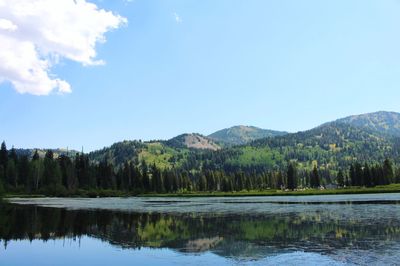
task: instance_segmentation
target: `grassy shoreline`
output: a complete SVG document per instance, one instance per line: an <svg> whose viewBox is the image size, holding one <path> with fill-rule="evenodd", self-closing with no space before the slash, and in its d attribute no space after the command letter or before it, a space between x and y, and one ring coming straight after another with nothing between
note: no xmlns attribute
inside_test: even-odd
<svg viewBox="0 0 400 266"><path fill-rule="evenodd" d="M158 194L156 193L142 194L138 196L145 197L243 197L266 196L301 196L324 195L330 195L353 194L365 194L388 193L400 193L400 184L395 185L380 186L371 188L354 188L332 189L319 190L317 189L311 189L299 191L285 191L279 190L257 191L224 192L196 192L178 193Z"/></svg>
<svg viewBox="0 0 400 266"><path fill-rule="evenodd" d="M111 190L83 191L81 190L76 193L72 193L67 195L54 195L38 194L12 193L3 195L3 198L20 197L24 198L51 197L66 197L70 198L79 197L87 198L108 197L134 197L132 196L141 197L244 197L267 196L301 196L324 195L358 194L392 193L400 193L400 184L391 184L393 185L380 186L369 188L351 187L347 188L319 190L317 189L310 189L298 191L267 190L261 191L251 191L229 192L196 192L174 193L165 193L161 194L157 193L151 193L141 194L126 192Z"/></svg>

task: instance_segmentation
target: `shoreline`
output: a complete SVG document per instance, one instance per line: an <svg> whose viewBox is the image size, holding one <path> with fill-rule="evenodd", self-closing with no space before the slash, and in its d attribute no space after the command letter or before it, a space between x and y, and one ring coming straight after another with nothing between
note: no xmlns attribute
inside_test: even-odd
<svg viewBox="0 0 400 266"><path fill-rule="evenodd" d="M12 193L3 195L3 199L11 198L15 197L24 198L60 197L71 198L96 198L119 197L184 197L188 198L193 197L246 197L269 196L288 196L292 197L299 196L328 195L364 194L398 193L400 193L400 184L394 184L390 185L368 188L358 188L354 187L335 189L326 189L322 190L316 189L310 189L298 191L267 190L261 191L250 191L228 192L193 192L171 193L151 193L141 194L110 190L90 191L80 191L76 193L72 193L67 195L54 195L38 194Z"/></svg>
<svg viewBox="0 0 400 266"><path fill-rule="evenodd" d="M206 197L246 197L269 196L288 196L292 197L301 196L328 195L335 195L358 194L377 194L396 193L400 193L400 185L395 187L385 188L375 188L341 189L310 190L298 191L251 191L249 192L245 191L241 192L206 192L184 193L161 194L155 193L138 195L141 197Z"/></svg>

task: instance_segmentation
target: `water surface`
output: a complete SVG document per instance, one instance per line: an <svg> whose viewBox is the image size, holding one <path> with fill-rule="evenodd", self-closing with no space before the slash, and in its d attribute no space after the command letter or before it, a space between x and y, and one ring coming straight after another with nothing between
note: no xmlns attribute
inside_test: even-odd
<svg viewBox="0 0 400 266"><path fill-rule="evenodd" d="M398 265L400 260L400 194L373 194L369 195L336 195L289 197L181 198L124 198L78 199L49 198L41 199L11 199L9 204L2 204L0 210L0 240L3 247L0 252L0 265L133 265L208 265L212 264L229 265L274 265L278 264L293 265Z"/></svg>

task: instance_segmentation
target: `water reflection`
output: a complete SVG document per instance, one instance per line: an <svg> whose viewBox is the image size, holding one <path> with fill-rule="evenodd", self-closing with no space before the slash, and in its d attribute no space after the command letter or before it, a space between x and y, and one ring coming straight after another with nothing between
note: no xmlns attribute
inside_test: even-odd
<svg viewBox="0 0 400 266"><path fill-rule="evenodd" d="M201 253L208 251L223 257L238 259L260 259L272 255L294 251L314 252L320 254L332 256L341 256L349 250L382 252L398 243L400 239L400 220L393 217L377 217L373 215L367 219L360 219L354 218L342 219L340 213L319 210L314 212L298 213L260 214L255 215L243 214L217 214L181 213L177 214L145 213L134 213L105 210L70 210L59 208L51 208L26 205L0 204L0 237L6 248L9 242L15 240L42 240L73 239L78 240L82 237L88 236L108 242L113 245L128 249L153 248L169 248L185 254L192 253Z"/></svg>

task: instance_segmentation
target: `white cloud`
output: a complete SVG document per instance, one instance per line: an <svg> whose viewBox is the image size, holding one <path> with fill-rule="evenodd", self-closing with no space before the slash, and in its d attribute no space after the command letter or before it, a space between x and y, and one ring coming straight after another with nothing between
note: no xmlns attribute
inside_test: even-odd
<svg viewBox="0 0 400 266"><path fill-rule="evenodd" d="M174 20L175 18L176 23L178 23L178 24L183 22L182 18L176 13L172 14L174 15Z"/></svg>
<svg viewBox="0 0 400 266"><path fill-rule="evenodd" d="M28 93L38 95L46 95L55 90L60 93L66 93L71 92L71 87L67 82L52 75L50 71L52 66L57 63L59 58L66 58L80 63L84 65L97 65L105 63L96 59L96 52L95 47L97 43L106 41L104 35L107 31L114 29L127 22L125 18L99 8L95 4L82 0L0 0L0 81L9 81L19 93Z"/></svg>
<svg viewBox="0 0 400 266"><path fill-rule="evenodd" d="M0 30L11 31L15 31L17 28L17 26L10 21L9 20L0 18Z"/></svg>

